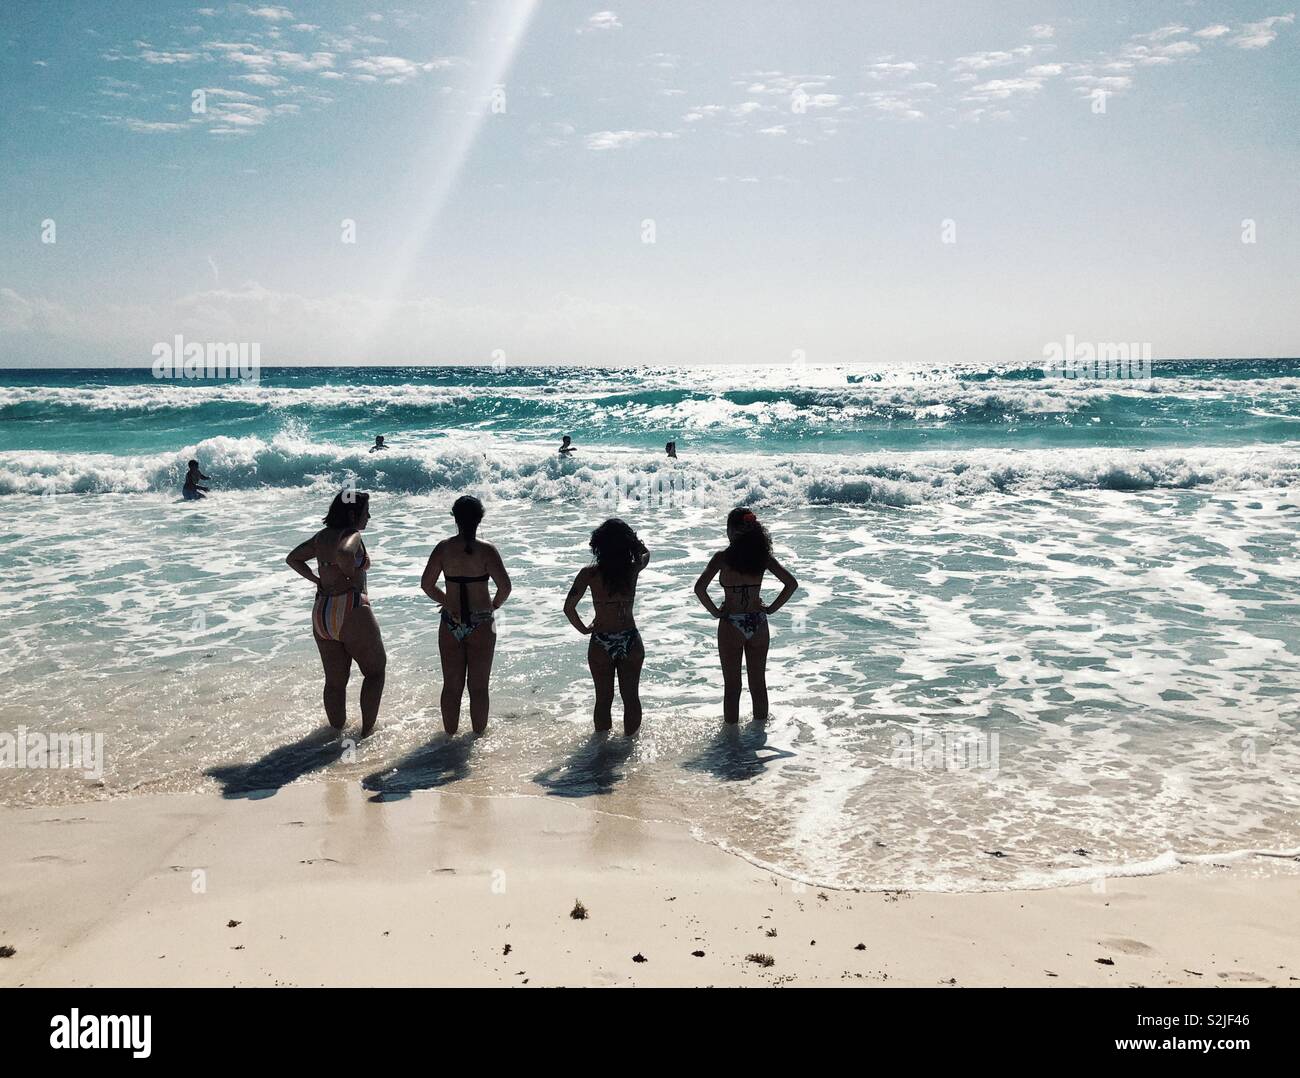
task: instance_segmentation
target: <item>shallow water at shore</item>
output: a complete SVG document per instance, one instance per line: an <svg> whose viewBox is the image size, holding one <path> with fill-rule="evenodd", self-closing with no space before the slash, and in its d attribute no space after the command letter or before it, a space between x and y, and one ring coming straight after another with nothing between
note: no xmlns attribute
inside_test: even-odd
<svg viewBox="0 0 1300 1078"><path fill-rule="evenodd" d="M158 494L24 498L2 547L16 589L2 640L22 672L20 691L0 706L0 728L103 732L106 765L100 784L67 770L0 771L0 798L10 805L216 787L230 796L266 796L287 782L346 776L383 800L446 784L468 793L573 797L609 813L687 823L698 836L801 879L842 887L964 889L1033 886L1172 866L1174 856L1300 846L1297 739L1300 633L1293 548L1297 511L1287 492L1049 491L1027 498L992 494L912 506L825 506L765 512L780 558L801 578L802 591L773 621L770 722L723 728L713 622L690 595L694 578L720 540L720 505L490 499L483 535L501 546L517 590L501 616L490 735L446 742L439 718L435 607L418 591L419 574L432 542L450 532L445 495L374 494L370 590L391 659L379 734L353 748L322 737L319 664L309 632L311 588L282 565L287 548L313 530L323 509L321 490L271 489L218 494L194 506ZM594 522L617 509L655 552L640 589L637 616L646 642L645 727L636 740L592 738L584 640L569 627L560 608Z"/></svg>

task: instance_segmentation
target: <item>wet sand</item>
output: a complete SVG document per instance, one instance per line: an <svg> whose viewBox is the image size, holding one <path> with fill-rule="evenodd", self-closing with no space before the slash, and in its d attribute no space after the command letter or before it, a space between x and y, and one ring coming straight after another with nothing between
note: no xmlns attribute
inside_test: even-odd
<svg viewBox="0 0 1300 1078"><path fill-rule="evenodd" d="M65 806L0 810L0 943L16 950L0 962L0 984L39 986L409 985L544 986L724 985L985 986L1294 986L1300 984L1300 863L1265 858L1056 890L956 894L844 892L795 883L693 838L676 825L640 822L549 798L489 798L435 791L381 804L351 782L292 785L263 800L226 800L214 794L149 796ZM571 916L580 901L587 917Z"/></svg>

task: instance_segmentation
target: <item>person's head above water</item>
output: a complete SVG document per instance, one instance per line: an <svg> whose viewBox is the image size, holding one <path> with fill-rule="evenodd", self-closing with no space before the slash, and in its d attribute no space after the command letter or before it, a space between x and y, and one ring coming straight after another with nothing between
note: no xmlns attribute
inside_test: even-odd
<svg viewBox="0 0 1300 1078"><path fill-rule="evenodd" d="M370 495L366 492L344 490L334 497L324 521L324 526L344 530L364 530L370 516L368 505Z"/></svg>
<svg viewBox="0 0 1300 1078"><path fill-rule="evenodd" d="M480 500L470 495L464 495L455 500L451 512L457 524L460 533L465 539L465 553L472 553L477 529L484 516L484 509Z"/></svg>
<svg viewBox="0 0 1300 1078"><path fill-rule="evenodd" d="M729 567L739 572L754 574L762 572L766 568L771 552L770 536L752 511L743 507L732 509L727 518L727 531L729 545L724 554L724 559Z"/></svg>
<svg viewBox="0 0 1300 1078"><path fill-rule="evenodd" d="M198 461L192 458L188 463L188 468L192 470L197 470L200 466Z"/></svg>
<svg viewBox="0 0 1300 1078"><path fill-rule="evenodd" d="M375 445L383 445L385 441L385 435L375 435Z"/></svg>
<svg viewBox="0 0 1300 1078"><path fill-rule="evenodd" d="M634 575L634 570L641 555L643 548L632 528L624 521L618 518L610 518L592 532L589 544L602 579L607 589L613 594L629 589Z"/></svg>
<svg viewBox="0 0 1300 1078"><path fill-rule="evenodd" d="M571 436L565 434L562 438L562 445L569 445L571 442Z"/></svg>

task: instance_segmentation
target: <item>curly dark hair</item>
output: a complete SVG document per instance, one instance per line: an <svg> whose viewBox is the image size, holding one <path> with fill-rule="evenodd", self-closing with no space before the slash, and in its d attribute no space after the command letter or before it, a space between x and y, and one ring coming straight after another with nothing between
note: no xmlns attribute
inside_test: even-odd
<svg viewBox="0 0 1300 1078"><path fill-rule="evenodd" d="M630 590L641 556L645 549L632 528L624 521L618 518L610 518L592 532L590 546L604 585L609 593L618 594Z"/></svg>
<svg viewBox="0 0 1300 1078"><path fill-rule="evenodd" d="M741 507L732 510L727 517L727 529L732 535L728 546L723 553L724 560L730 569L747 574L758 574L764 572L771 554L771 540L768 533L751 510Z"/></svg>

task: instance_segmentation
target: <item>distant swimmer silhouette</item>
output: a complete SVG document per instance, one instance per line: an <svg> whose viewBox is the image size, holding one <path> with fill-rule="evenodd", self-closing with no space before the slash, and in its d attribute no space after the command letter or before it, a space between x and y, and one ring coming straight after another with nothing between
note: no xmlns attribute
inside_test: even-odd
<svg viewBox="0 0 1300 1078"><path fill-rule="evenodd" d="M668 457L673 459L677 459L676 441L670 441L666 443L665 450Z"/></svg>
<svg viewBox="0 0 1300 1078"><path fill-rule="evenodd" d="M367 594L367 575L371 563L361 535L370 520L369 493L346 490L335 496L324 519L324 528L290 552L285 561L296 572L317 585L312 617L313 634L325 672L324 707L330 726L341 731L345 722L346 688L354 660L364 676L360 697L363 737L371 732L376 722L385 681L386 655L379 628ZM315 574L306 563L314 558L318 566Z"/></svg>
<svg viewBox="0 0 1300 1078"><path fill-rule="evenodd" d="M571 436L565 435L562 440L562 443L559 449L559 453L562 457L566 457L576 451L576 447L571 445Z"/></svg>
<svg viewBox="0 0 1300 1078"><path fill-rule="evenodd" d="M201 472L198 461L192 459L188 463L187 473L183 485L182 495L185 500L202 500L210 488L198 485L200 480L209 480L210 478Z"/></svg>
<svg viewBox="0 0 1300 1078"><path fill-rule="evenodd" d="M717 635L719 655L724 677L724 718L727 723L738 723L742 657L746 668L755 721L764 721L768 716L768 696L765 678L765 668L769 642L768 617L784 605L798 587L796 579L772 556L770 537L751 510L736 508L727 516L728 547L713 556L695 585L695 594L703 605L719 620ZM763 606L760 592L763 576L769 570L784 586L774 602ZM714 576L719 576L724 592L724 604L719 609L707 592Z"/></svg>
<svg viewBox="0 0 1300 1078"><path fill-rule="evenodd" d="M386 449L388 448L385 442L385 436L377 434L374 445L369 450L370 453Z"/></svg>
<svg viewBox="0 0 1300 1078"><path fill-rule="evenodd" d="M592 637L588 647L588 662L595 686L594 726L598 732L612 729L611 712L616 674L624 709L624 734L633 735L641 724L642 708L639 696L639 680L646 652L632 615L638 575L648 563L651 555L630 526L620 519L610 518L592 533L589 545L596 561L579 571L565 601L564 612L577 631ZM577 612L577 605L590 588L594 612L591 625L585 625Z"/></svg>
<svg viewBox="0 0 1300 1078"><path fill-rule="evenodd" d="M444 679L440 705L446 733L457 733L462 698L468 682L471 722L474 733L483 734L489 717L489 681L497 640L494 612L505 602L513 588L497 548L477 538L477 529L485 513L481 501L471 496L462 496L453 504L452 513L458 528L456 535L437 544L430 555L421 580L421 589L442 608L438 640ZM439 575L445 575L446 593L437 586ZM496 585L496 595L489 597L488 580Z"/></svg>

